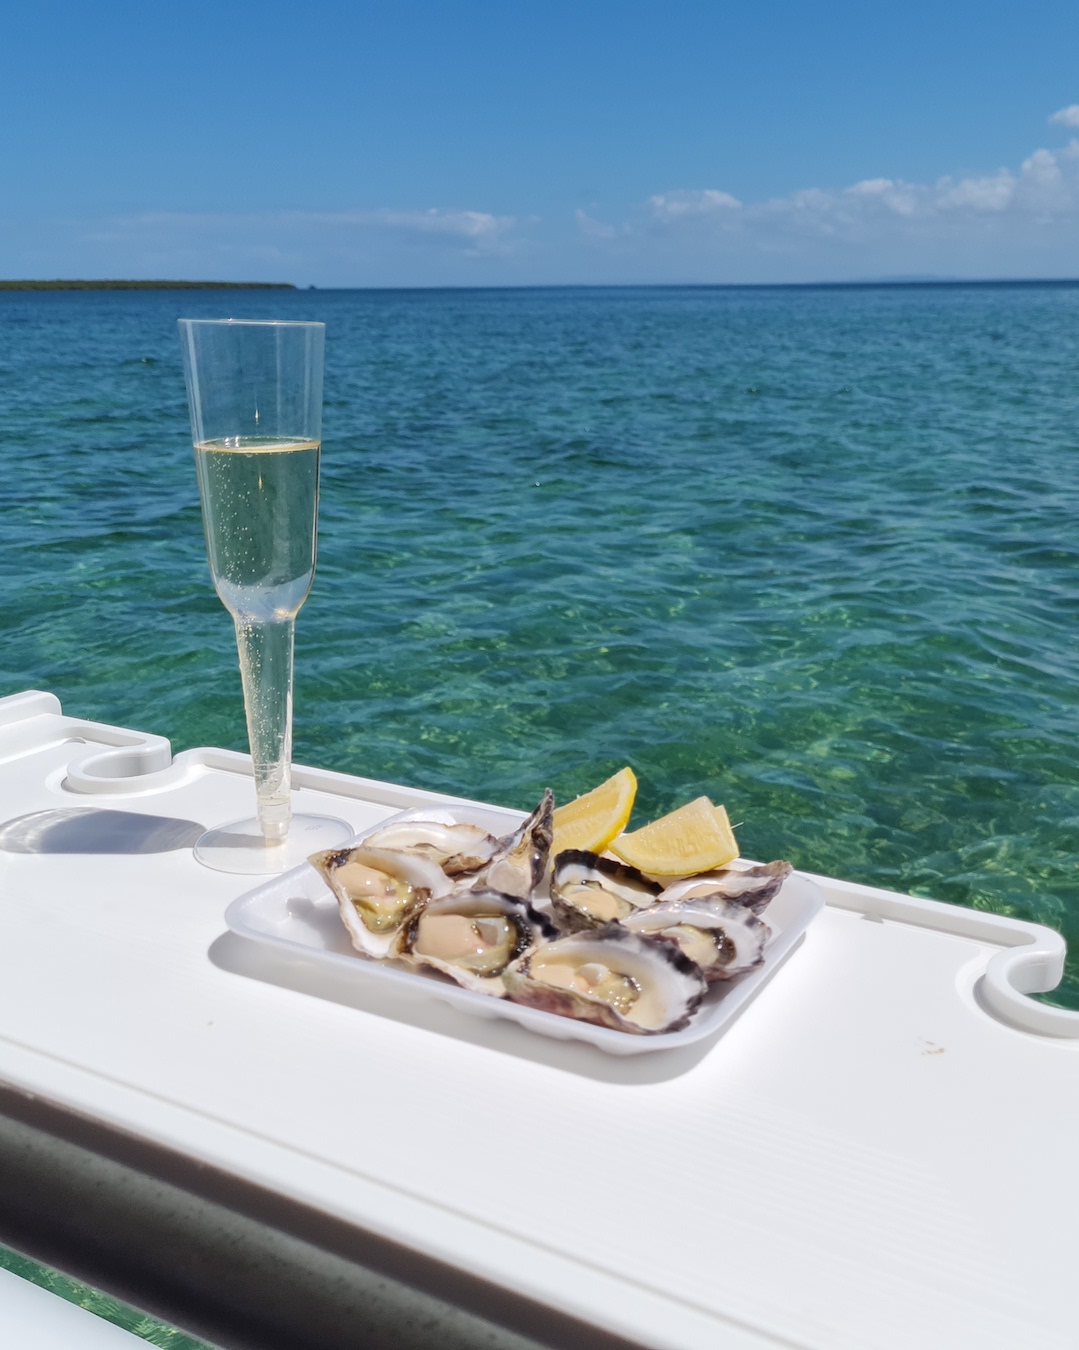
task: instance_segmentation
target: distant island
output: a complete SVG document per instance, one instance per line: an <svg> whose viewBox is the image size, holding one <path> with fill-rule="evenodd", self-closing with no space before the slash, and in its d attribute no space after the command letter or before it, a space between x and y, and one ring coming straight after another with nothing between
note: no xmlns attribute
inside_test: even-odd
<svg viewBox="0 0 1079 1350"><path fill-rule="evenodd" d="M0 280L0 290L29 291L68 290L148 290L167 289L171 290L244 289L296 289L295 285L287 283L154 280Z"/></svg>

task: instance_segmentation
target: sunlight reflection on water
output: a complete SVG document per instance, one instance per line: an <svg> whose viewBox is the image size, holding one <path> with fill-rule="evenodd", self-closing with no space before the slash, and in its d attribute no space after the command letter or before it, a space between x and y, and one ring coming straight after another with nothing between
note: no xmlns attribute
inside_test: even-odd
<svg viewBox="0 0 1079 1350"><path fill-rule="evenodd" d="M1079 507L1079 290L941 288L832 291L607 291L0 295L7 458L3 692L51 688L74 714L165 733L175 744L246 747L232 627L207 578L174 317L189 314L320 318L329 326L320 570L297 627L296 760L527 807L546 785L571 796L628 761L641 777L639 820L705 791L735 811L747 855L790 858L804 868L1044 921L1078 939L1079 546L1073 526ZM1073 964L1060 1000L1079 1008L1079 966Z"/></svg>

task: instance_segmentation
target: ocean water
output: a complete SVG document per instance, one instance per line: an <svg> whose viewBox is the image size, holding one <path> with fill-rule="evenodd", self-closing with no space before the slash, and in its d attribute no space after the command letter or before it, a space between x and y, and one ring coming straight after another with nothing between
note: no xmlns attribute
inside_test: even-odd
<svg viewBox="0 0 1079 1350"><path fill-rule="evenodd" d="M208 582L175 321L181 315L314 318L327 323L325 441L318 577L297 628L296 760L526 807L547 787L573 796L628 762L641 778L638 822L705 792L728 805L746 854L1049 924L1079 939L1079 289L1047 286L775 290L672 289L398 292L0 294L0 405L3 411L0 694L35 686L57 692L69 713L165 733L177 749L204 743L246 748L233 628ZM1079 960L1054 999L1079 1009Z"/></svg>

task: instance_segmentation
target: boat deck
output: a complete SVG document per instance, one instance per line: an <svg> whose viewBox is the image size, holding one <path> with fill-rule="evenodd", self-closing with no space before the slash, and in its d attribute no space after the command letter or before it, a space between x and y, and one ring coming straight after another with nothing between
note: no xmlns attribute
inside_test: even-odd
<svg viewBox="0 0 1079 1350"><path fill-rule="evenodd" d="M369 1271L416 1289L417 1319L450 1304L541 1343L753 1350L781 1346L821 1350L1074 1348L1071 1230L1079 1189L1071 1154L1079 1104L1079 1016L1029 998L1059 978L1064 945L1051 930L1001 917L817 877L829 901L787 963L722 1034L684 1048L618 1058L578 1042L545 1039L509 1022L480 1020L425 998L355 986L228 933L221 915L255 881L210 871L194 862L189 846L201 830L247 813L252 791L247 757L210 749L173 756L163 739L66 717L51 694L29 693L0 700L0 1157L10 1245L77 1229L77 1211L115 1203L122 1168L128 1208L113 1210L112 1244L130 1242L130 1266L161 1282L147 1238L185 1246L179 1268L191 1292L219 1284L238 1326L265 1318L325 1316L319 1344L329 1347L363 1300ZM357 828L443 796L317 770L296 770L296 806L342 817ZM229 1271L199 1257L229 1244L246 1255ZM337 1274L321 1279L312 1252ZM250 1234L269 1235L256 1258Z"/></svg>

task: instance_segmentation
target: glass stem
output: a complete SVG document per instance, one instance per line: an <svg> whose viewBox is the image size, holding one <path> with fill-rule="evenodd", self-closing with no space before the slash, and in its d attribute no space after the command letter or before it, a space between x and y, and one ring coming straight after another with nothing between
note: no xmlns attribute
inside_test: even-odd
<svg viewBox="0 0 1079 1350"><path fill-rule="evenodd" d="M268 622L252 622L236 617L235 623L249 740L254 769L259 825L268 843L285 840L291 816L290 790L291 786L292 709L294 618Z"/></svg>

